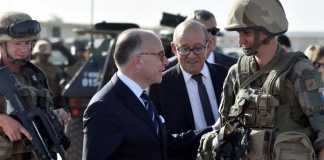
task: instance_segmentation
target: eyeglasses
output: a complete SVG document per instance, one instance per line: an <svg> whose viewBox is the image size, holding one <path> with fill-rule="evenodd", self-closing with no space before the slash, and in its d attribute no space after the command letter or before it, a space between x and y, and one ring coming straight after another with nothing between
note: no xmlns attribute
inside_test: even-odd
<svg viewBox="0 0 324 160"><path fill-rule="evenodd" d="M192 52L197 55L203 53L207 47L207 44L203 45L201 45L193 47L194 48L186 47L177 47L176 49L180 55L184 56L188 55Z"/></svg>
<svg viewBox="0 0 324 160"><path fill-rule="evenodd" d="M146 52L142 53L137 54L139 55L152 55L159 56L160 59L163 63L165 56L165 55L164 51L161 51L157 53L148 53Z"/></svg>
<svg viewBox="0 0 324 160"><path fill-rule="evenodd" d="M211 35L216 36L217 34L220 30L219 28L214 27L212 28L207 29L207 30Z"/></svg>
<svg viewBox="0 0 324 160"><path fill-rule="evenodd" d="M7 27L9 28L4 28L0 29L0 33L4 33L9 35L10 36L14 38L21 38L31 36L35 36L41 31L41 27L39 22L34 20L25 20L27 21L23 21L12 24Z"/></svg>

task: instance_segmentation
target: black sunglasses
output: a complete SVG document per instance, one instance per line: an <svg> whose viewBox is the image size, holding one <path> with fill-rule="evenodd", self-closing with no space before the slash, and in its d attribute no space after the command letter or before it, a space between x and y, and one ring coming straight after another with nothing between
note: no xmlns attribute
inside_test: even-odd
<svg viewBox="0 0 324 160"><path fill-rule="evenodd" d="M27 21L23 21L9 25L8 28L4 28L0 29L0 33L4 33L9 35L10 36L14 38L21 38L31 36L36 36L41 31L41 27L39 22L34 20L25 20Z"/></svg>
<svg viewBox="0 0 324 160"><path fill-rule="evenodd" d="M211 35L216 36L217 34L220 30L219 28L214 27L212 28L207 29L207 30Z"/></svg>

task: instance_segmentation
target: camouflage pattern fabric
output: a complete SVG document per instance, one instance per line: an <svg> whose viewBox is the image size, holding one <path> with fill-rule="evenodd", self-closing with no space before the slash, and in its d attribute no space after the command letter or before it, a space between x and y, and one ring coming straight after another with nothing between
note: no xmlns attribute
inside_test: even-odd
<svg viewBox="0 0 324 160"><path fill-rule="evenodd" d="M215 154L213 144L213 140L217 137L217 133L214 131L208 133L203 135L200 140L200 144L201 144L198 149L197 156L197 160L214 160Z"/></svg>
<svg viewBox="0 0 324 160"><path fill-rule="evenodd" d="M7 138L1 130L0 133L0 159L7 159L12 155L13 143L9 141L11 140L8 139L8 136Z"/></svg>
<svg viewBox="0 0 324 160"><path fill-rule="evenodd" d="M284 11L281 4L278 0L236 0L229 14L227 24L225 28L227 30L236 30L242 28L246 28L261 27L265 29L269 32L273 34L277 34L282 33L287 31L288 27L288 22Z"/></svg>
<svg viewBox="0 0 324 160"><path fill-rule="evenodd" d="M307 135L303 134L304 133L297 132L291 131L293 132L285 132L278 135L275 142L274 143L274 151L275 158L274 160L290 159L299 160L314 160L315 158L315 153L310 140Z"/></svg>
<svg viewBox="0 0 324 160"><path fill-rule="evenodd" d="M46 83L44 83L44 79L46 82L46 79L42 73L32 69L35 67L29 68L31 67L24 67L23 71L19 74L15 74L17 78L20 83L19 93L20 95L30 107L35 106L39 107L40 106L45 109L53 108L53 103ZM27 139L15 142L11 142L5 134L0 130L0 159L9 160L29 160L33 159L30 145L27 146L22 142ZM13 111L8 101L1 101L1 96L0 95L0 102L2 102L1 106L0 111L4 111L2 113L8 114ZM28 63L29 66L33 64Z"/></svg>
<svg viewBox="0 0 324 160"><path fill-rule="evenodd" d="M274 88L274 97L279 100L279 105L276 110L274 117L274 126L276 129L274 135L275 136L281 133L289 131L296 131L306 134L310 139L314 139L313 143L315 150L317 150L324 147L324 101L322 98L324 94L323 91L324 85L319 72L317 71L307 59L301 59L288 70L284 73L276 80ZM238 64L232 66L226 79L224 84L223 97L220 107L222 122L227 120L230 109L233 105L239 89L239 86L237 77L239 74L237 71ZM253 81L250 87L255 88L261 88L267 74L264 74L254 82ZM279 48L275 56L279 56L279 59L284 59L287 53L281 48ZM255 63L249 63L250 72L256 72L258 69ZM315 138L311 136L315 134Z"/></svg>
<svg viewBox="0 0 324 160"><path fill-rule="evenodd" d="M59 78L60 72L61 72L59 68L49 63L38 61L32 61L33 65L34 64L41 69L44 73L48 80L48 82L49 88L54 95L60 95L62 90L61 86L59 84L60 79Z"/></svg>

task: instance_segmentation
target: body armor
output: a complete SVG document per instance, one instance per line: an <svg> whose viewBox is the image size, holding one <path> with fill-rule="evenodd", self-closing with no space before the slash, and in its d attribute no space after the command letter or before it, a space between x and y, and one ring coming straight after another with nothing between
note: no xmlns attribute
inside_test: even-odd
<svg viewBox="0 0 324 160"><path fill-rule="evenodd" d="M47 88L47 84L46 79L43 73L36 67L32 64L28 62L24 68L21 74L16 74L19 83L19 94L28 105L30 107L39 107L42 109L48 109L53 108L53 104L49 90ZM21 140L16 142L11 142L7 136L1 131L0 134L0 159L5 159L9 158L9 160L16 160L25 159L26 153L31 153L31 146L23 144L25 140ZM8 101L4 97L0 98L5 100L0 104L0 109L1 113L10 114L13 110L11 106L9 101ZM28 159L30 159L30 155L27 154Z"/></svg>

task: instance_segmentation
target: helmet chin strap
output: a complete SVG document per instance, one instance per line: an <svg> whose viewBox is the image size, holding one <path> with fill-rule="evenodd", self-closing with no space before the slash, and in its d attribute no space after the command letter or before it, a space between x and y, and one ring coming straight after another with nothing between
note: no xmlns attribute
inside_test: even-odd
<svg viewBox="0 0 324 160"><path fill-rule="evenodd" d="M5 53L7 57L10 62L11 63L16 65L20 65L20 66L24 65L29 61L31 60L31 55L28 55L26 58L22 59L17 59L11 56L8 51L6 43L4 43Z"/></svg>
<svg viewBox="0 0 324 160"><path fill-rule="evenodd" d="M258 50L261 46L269 43L272 38L273 40L274 36L270 34L267 34L267 37L261 41L260 38L260 33L261 31L256 30L252 31L254 32L254 41L253 45L249 48L247 48L243 49L244 54L248 56L253 56L257 54L258 54Z"/></svg>

